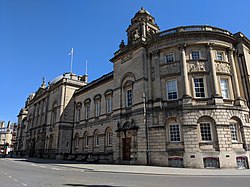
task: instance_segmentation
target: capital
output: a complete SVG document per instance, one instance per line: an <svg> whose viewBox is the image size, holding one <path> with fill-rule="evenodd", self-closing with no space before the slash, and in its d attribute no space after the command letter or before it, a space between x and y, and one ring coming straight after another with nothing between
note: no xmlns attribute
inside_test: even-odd
<svg viewBox="0 0 250 187"><path fill-rule="evenodd" d="M187 46L186 43L185 43L178 45L178 48L180 51L184 51L185 50Z"/></svg>

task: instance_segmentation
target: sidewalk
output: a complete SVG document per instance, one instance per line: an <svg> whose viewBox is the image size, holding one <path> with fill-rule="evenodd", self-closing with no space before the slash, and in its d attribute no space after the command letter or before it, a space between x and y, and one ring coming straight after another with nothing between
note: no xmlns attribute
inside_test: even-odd
<svg viewBox="0 0 250 187"><path fill-rule="evenodd" d="M200 169L182 168L162 167L152 166L130 165L125 165L103 164L85 164L80 162L72 161L56 160L52 160L32 158L27 159L21 158L10 158L8 159L13 161L18 160L22 160L30 162L34 162L40 164L50 164L61 167L65 167L79 169L85 172L103 172L118 173L139 174L162 175L174 175L195 176L250 176L250 169Z"/></svg>
<svg viewBox="0 0 250 187"><path fill-rule="evenodd" d="M196 176L250 176L250 170L248 169L241 170L237 169L200 169L180 168L164 167L150 166L128 165L113 165L93 164L54 164L58 166L59 166L75 168L81 169L85 171L86 172L100 172L121 173L141 174L160 175L177 175Z"/></svg>

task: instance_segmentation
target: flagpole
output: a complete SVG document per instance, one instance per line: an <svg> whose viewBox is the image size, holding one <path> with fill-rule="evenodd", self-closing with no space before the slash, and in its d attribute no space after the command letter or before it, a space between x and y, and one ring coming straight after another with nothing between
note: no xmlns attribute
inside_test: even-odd
<svg viewBox="0 0 250 187"><path fill-rule="evenodd" d="M71 54L70 52L71 56L71 60L70 71L72 75L72 71L73 59L73 47L71 50Z"/></svg>
<svg viewBox="0 0 250 187"><path fill-rule="evenodd" d="M87 61L86 59L86 64L85 75L87 75Z"/></svg>

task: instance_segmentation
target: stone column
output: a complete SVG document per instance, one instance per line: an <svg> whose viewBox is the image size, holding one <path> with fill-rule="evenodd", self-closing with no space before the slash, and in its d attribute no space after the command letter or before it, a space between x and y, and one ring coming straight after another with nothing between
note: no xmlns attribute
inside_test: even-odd
<svg viewBox="0 0 250 187"><path fill-rule="evenodd" d="M184 45L180 47L181 59L182 70L183 84L184 87L183 92L183 102L185 103L189 101L193 97L191 97L189 81L188 76L187 64L186 59L185 45Z"/></svg>
<svg viewBox="0 0 250 187"><path fill-rule="evenodd" d="M216 71L216 63L214 57L212 46L210 43L208 50L209 48L209 53L211 66L209 67L211 67L211 71L212 85L214 86L214 90L213 97L220 97L219 87L218 82Z"/></svg>
<svg viewBox="0 0 250 187"><path fill-rule="evenodd" d="M208 50L210 61L210 66L211 74L210 76L212 81L211 82L212 87L213 85L214 91L213 89L214 93L212 95L212 100L211 104L223 104L223 98L220 93L219 91L220 89L219 90L219 85L216 72L216 64L212 46L214 44L209 44L208 46Z"/></svg>
<svg viewBox="0 0 250 187"><path fill-rule="evenodd" d="M235 101L235 105L244 105L244 102L242 98L241 97L240 93L239 84L236 68L233 54L233 50L231 49L229 49L228 54L229 54L229 58L231 66L232 74L233 75L232 78L235 91L235 95L236 97Z"/></svg>

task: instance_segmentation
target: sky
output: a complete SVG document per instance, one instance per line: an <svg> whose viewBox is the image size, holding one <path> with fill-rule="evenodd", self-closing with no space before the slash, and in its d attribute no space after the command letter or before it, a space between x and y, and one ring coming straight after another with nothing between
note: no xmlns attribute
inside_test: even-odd
<svg viewBox="0 0 250 187"><path fill-rule="evenodd" d="M70 58L69 53L72 47L74 50L73 73L80 75L85 74L85 67L86 59L88 62L88 70L89 82L113 70L113 64L109 61L120 44L121 40L127 41L126 30L135 14L142 7L149 11L162 31L179 26L198 25L209 25L219 27L228 30L233 33L240 31L250 38L250 0L177 0L173 1L165 0L0 0L0 74L1 78L0 87L0 121L6 121L17 122L17 116L20 110L24 105L27 98L32 92L36 92L41 84L44 76L47 83L59 75L70 71Z"/></svg>

